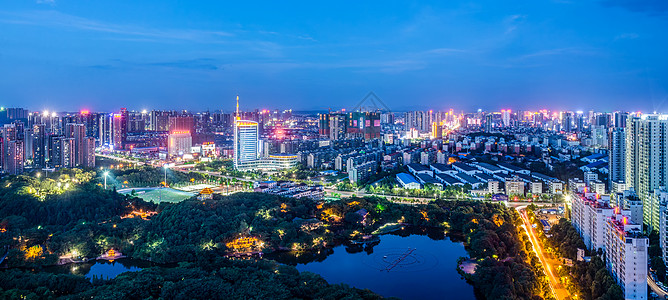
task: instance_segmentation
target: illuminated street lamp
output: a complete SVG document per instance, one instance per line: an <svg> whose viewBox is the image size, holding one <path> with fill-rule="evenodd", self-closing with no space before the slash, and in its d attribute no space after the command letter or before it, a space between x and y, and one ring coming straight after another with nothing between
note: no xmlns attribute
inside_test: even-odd
<svg viewBox="0 0 668 300"><path fill-rule="evenodd" d="M104 188L106 191L107 187L107 178L109 174L108 170L107 172L106 170L103 174L104 178Z"/></svg>

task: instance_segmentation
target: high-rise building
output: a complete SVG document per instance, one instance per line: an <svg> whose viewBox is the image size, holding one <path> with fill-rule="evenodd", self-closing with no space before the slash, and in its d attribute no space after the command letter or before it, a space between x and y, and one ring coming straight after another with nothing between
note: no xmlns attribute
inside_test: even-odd
<svg viewBox="0 0 668 300"><path fill-rule="evenodd" d="M405 113L405 130L409 130L414 129L418 130L420 132L431 132L431 125L433 122L433 112L417 111L410 111Z"/></svg>
<svg viewBox="0 0 668 300"><path fill-rule="evenodd" d="M592 146L594 147L605 148L608 146L608 135L606 127L602 125L592 125L590 129L590 134L592 142Z"/></svg>
<svg viewBox="0 0 668 300"><path fill-rule="evenodd" d="M503 126L506 127L510 127L511 125L511 110L509 109L505 110L501 110L501 114Z"/></svg>
<svg viewBox="0 0 668 300"><path fill-rule="evenodd" d="M46 127L44 123L33 125L33 166L37 168L45 168L47 159L47 141L48 143L46 132L45 133Z"/></svg>
<svg viewBox="0 0 668 300"><path fill-rule="evenodd" d="M114 149L119 150L124 149L125 143L127 136L127 123L125 118L124 120L123 114L114 114L112 124L112 144Z"/></svg>
<svg viewBox="0 0 668 300"><path fill-rule="evenodd" d="M23 139L19 139L18 133L19 129L16 123L9 124L5 124L2 130L2 169L7 173L13 175L22 174L24 169L24 146Z"/></svg>
<svg viewBox="0 0 668 300"><path fill-rule="evenodd" d="M170 112L162 111L151 111L149 115L149 130L154 131L169 131L169 122Z"/></svg>
<svg viewBox="0 0 668 300"><path fill-rule="evenodd" d="M50 135L48 138L48 157L47 166L50 168L58 168L62 167L62 153L61 151L62 145L61 141L65 138L61 135Z"/></svg>
<svg viewBox="0 0 668 300"><path fill-rule="evenodd" d="M627 188L633 188L643 202L644 210L644 219L643 223L648 224L651 230L659 230L658 212L660 203L653 203L651 195L655 189L666 185L668 177L666 166L668 165L668 115L659 115L654 114L631 117L626 122L625 181Z"/></svg>
<svg viewBox="0 0 668 300"><path fill-rule="evenodd" d="M618 111L613 113L613 126L618 128L622 128L626 127L627 117L628 119L628 113L626 112L622 112Z"/></svg>
<svg viewBox="0 0 668 300"><path fill-rule="evenodd" d="M259 136L258 123L254 121L240 120L236 120L234 131L234 163L235 169L245 169L252 168L254 163L256 163L258 158L258 144Z"/></svg>
<svg viewBox="0 0 668 300"><path fill-rule="evenodd" d="M176 131L170 132L168 139L168 152L170 156L178 156L189 153L191 149L192 145L192 136L190 132L186 130L184 131Z"/></svg>
<svg viewBox="0 0 668 300"><path fill-rule="evenodd" d="M605 238L606 242L605 250L606 254L606 267L610 272L622 289L625 299L647 299L647 275L649 239L642 234L642 225L634 222L630 221L628 216L617 214L607 219L606 234Z"/></svg>
<svg viewBox="0 0 668 300"><path fill-rule="evenodd" d="M328 122L329 134L329 139L334 140L338 140L346 138L347 125L346 118L346 114L338 113L333 114L329 114Z"/></svg>
<svg viewBox="0 0 668 300"><path fill-rule="evenodd" d="M566 132L571 132L572 130L573 119L572 112L563 112L562 117L561 127L561 131Z"/></svg>
<svg viewBox="0 0 668 300"><path fill-rule="evenodd" d="M491 114L487 114L485 117L485 125L484 123L485 132L491 132L494 126L493 120L494 116Z"/></svg>
<svg viewBox="0 0 668 300"><path fill-rule="evenodd" d="M61 167L66 168L72 168L76 166L76 157L75 138L65 138L60 139L61 144L60 145L60 149Z"/></svg>
<svg viewBox="0 0 668 300"><path fill-rule="evenodd" d="M613 182L625 182L625 152L626 148L625 144L626 138L625 131L623 127L619 128L613 128L610 132L608 141L609 143L608 147L609 161L609 174L610 188Z"/></svg>
<svg viewBox="0 0 668 300"><path fill-rule="evenodd" d="M194 120L192 116L182 115L184 116L170 116L168 120L169 120L169 129L170 133L175 131L182 132L187 131L191 134L195 134Z"/></svg>
<svg viewBox="0 0 668 300"><path fill-rule="evenodd" d="M64 134L66 139L73 139L73 153L72 166L84 165L84 162L88 160L84 158L84 145L86 134L86 129L84 124L69 123L64 125Z"/></svg>

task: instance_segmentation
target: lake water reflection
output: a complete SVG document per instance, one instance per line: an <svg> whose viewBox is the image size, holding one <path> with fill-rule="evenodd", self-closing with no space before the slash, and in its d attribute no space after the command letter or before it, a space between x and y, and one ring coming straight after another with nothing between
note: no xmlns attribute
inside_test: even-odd
<svg viewBox="0 0 668 300"><path fill-rule="evenodd" d="M394 233L382 235L379 242L365 245L343 245L318 253L304 253L297 256L293 253L283 253L267 257L284 263L296 266L298 270L312 272L320 275L331 283L344 283L358 288L369 289L383 296L407 299L476 299L473 288L456 271L458 257L468 256L462 243L453 241L440 230L412 229L405 229Z"/></svg>

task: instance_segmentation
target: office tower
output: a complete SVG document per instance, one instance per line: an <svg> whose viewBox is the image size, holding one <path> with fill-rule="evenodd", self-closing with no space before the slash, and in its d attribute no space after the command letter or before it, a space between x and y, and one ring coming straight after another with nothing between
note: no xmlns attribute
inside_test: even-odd
<svg viewBox="0 0 668 300"><path fill-rule="evenodd" d="M625 154L626 158L625 171L625 182L628 188L633 188L643 202L644 210L644 223L649 225L651 230L658 230L658 218L659 204L652 200L651 193L661 186L666 186L668 174L665 166L668 165L668 115L645 114L647 115L630 117L627 121L626 126Z"/></svg>
<svg viewBox="0 0 668 300"><path fill-rule="evenodd" d="M566 132L571 132L572 130L573 119L572 112L563 112L562 117L561 127L561 131Z"/></svg>
<svg viewBox="0 0 668 300"><path fill-rule="evenodd" d="M510 127L511 125L511 110L509 109L505 110L501 110L501 115L504 128L505 127Z"/></svg>
<svg viewBox="0 0 668 300"><path fill-rule="evenodd" d="M37 168L45 168L47 159L47 142L46 127L44 123L33 125L33 135L32 133L33 141L33 166Z"/></svg>
<svg viewBox="0 0 668 300"><path fill-rule="evenodd" d="M625 153L626 147L625 145L626 137L624 128L613 128L610 132L609 138L608 140L609 144L608 148L609 160L609 174L610 188L613 182L625 182L625 166L626 162Z"/></svg>
<svg viewBox="0 0 668 300"><path fill-rule="evenodd" d="M259 136L258 127L258 123L254 121L236 120L234 131L234 163L235 169L242 169L251 168L258 158L258 142Z"/></svg>
<svg viewBox="0 0 668 300"><path fill-rule="evenodd" d="M170 156L178 156L189 153L192 146L192 136L190 132L186 130L184 131L174 131L170 132L168 139L168 152Z"/></svg>

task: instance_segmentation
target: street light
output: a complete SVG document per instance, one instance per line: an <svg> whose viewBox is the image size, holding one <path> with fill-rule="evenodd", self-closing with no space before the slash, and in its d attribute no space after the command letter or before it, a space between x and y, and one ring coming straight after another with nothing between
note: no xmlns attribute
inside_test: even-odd
<svg viewBox="0 0 668 300"><path fill-rule="evenodd" d="M109 174L108 170L107 172L106 170L103 174L104 178L104 188L106 191L107 187L107 178Z"/></svg>

